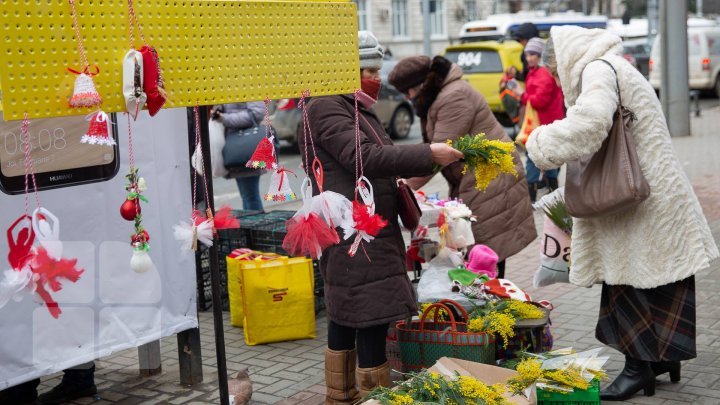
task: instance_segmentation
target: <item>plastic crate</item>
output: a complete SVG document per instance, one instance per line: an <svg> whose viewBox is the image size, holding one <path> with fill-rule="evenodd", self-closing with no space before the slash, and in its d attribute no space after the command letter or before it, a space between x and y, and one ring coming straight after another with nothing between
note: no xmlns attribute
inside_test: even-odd
<svg viewBox="0 0 720 405"><path fill-rule="evenodd" d="M229 307L226 278L227 274L225 257L236 248L243 247L251 247L250 235L250 231L244 228L246 221L252 224L256 221L258 217L263 218L263 211L255 211L233 210L233 214L240 220L241 225L241 229L227 229L218 231L218 236L214 242L217 248L219 269L221 280L221 294L223 302L223 309L227 311ZM209 249L200 243L200 269L197 278L197 282L198 308L203 311L209 309L212 305L212 301L210 269Z"/></svg>
<svg viewBox="0 0 720 405"><path fill-rule="evenodd" d="M255 227L251 231L251 236L253 249L266 252L272 252L284 255L288 255L288 253L283 249L282 244L287 232L285 221L283 221Z"/></svg>
<svg viewBox="0 0 720 405"><path fill-rule="evenodd" d="M552 392L539 389L536 390L537 398L537 405L597 405L601 404L600 397L599 380L594 379L590 388L586 390L581 390L575 389L574 392L565 394L556 392Z"/></svg>

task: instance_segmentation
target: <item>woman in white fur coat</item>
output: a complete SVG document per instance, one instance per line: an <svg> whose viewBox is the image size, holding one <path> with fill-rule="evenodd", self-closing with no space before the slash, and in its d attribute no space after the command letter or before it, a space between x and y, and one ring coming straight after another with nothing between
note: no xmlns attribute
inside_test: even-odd
<svg viewBox="0 0 720 405"><path fill-rule="evenodd" d="M695 273L708 267L710 261L718 257L718 251L699 203L681 166L674 154L669 132L656 94L645 78L620 55L622 48L620 38L603 30L569 27L554 27L543 57L546 67L561 84L568 109L567 118L536 129L528 139L527 148L529 155L540 169L551 169L597 151L608 134L618 103L616 75L611 67L596 58L601 58L610 63L617 73L623 105L635 113L637 119L630 126L635 143L641 168L651 188L650 196L638 206L622 213L599 218L575 219L573 229L571 282L580 286L602 283L602 293L596 338L626 355L625 368L612 384L600 393L603 400L625 400L641 390L653 396L656 376L669 371L672 381L680 380L680 361L696 357L695 340Z"/></svg>

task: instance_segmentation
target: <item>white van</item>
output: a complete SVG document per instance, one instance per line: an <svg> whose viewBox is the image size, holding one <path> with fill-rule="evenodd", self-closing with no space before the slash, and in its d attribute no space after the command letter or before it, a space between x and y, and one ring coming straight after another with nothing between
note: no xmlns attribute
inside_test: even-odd
<svg viewBox="0 0 720 405"><path fill-rule="evenodd" d="M720 24L711 26L689 26L688 31L688 56L689 88L695 90L713 90L720 98ZM655 39L652 49L649 65L649 78L651 85L658 91L661 83L660 70L660 34Z"/></svg>

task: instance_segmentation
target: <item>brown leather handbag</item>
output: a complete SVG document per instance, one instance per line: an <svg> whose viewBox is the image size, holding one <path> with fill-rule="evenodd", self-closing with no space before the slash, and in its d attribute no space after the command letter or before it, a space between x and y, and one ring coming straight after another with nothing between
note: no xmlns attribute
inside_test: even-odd
<svg viewBox="0 0 720 405"><path fill-rule="evenodd" d="M623 106L616 71L612 64L603 59L595 59L609 65L615 74L619 100L618 108L614 115L613 124L599 151L568 163L565 187L565 202L569 215L579 218L594 218L618 213L636 206L650 195L650 187L641 170L631 131L631 123L637 119L633 112Z"/></svg>

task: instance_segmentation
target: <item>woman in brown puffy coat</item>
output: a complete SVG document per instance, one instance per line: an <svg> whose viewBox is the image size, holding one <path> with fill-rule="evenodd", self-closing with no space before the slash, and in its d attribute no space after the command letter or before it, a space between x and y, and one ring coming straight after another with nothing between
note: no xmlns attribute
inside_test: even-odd
<svg viewBox="0 0 720 405"><path fill-rule="evenodd" d="M424 141L430 143L442 143L466 135L485 133L488 139L511 141L494 116L483 96L462 79L463 71L459 66L441 56L431 59L425 55L401 59L389 75L389 82L413 101L416 113L421 119ZM537 237L523 167L519 154L515 151L514 159L518 177L505 173L492 182L485 191L478 191L474 186L475 182L473 173L462 174L463 163L458 162L444 168L441 172L450 185L450 198L460 198L470 208L477 219L472 228L476 242L491 247L499 256L498 277L504 277L505 259L519 252ZM433 176L411 179L408 183L416 189L427 183Z"/></svg>

